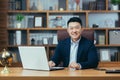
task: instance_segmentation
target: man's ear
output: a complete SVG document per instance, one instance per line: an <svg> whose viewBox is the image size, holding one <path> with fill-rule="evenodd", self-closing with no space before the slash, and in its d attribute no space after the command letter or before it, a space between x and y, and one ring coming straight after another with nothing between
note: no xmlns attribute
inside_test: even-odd
<svg viewBox="0 0 120 80"><path fill-rule="evenodd" d="M81 28L81 34L84 30L84 28Z"/></svg>

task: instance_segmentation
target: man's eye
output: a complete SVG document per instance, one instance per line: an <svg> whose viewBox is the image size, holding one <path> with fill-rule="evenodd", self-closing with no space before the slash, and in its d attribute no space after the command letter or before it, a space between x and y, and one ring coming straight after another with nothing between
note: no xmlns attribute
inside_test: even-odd
<svg viewBox="0 0 120 80"><path fill-rule="evenodd" d="M71 26L69 29L73 29Z"/></svg>
<svg viewBox="0 0 120 80"><path fill-rule="evenodd" d="M72 30L74 28L69 28Z"/></svg>

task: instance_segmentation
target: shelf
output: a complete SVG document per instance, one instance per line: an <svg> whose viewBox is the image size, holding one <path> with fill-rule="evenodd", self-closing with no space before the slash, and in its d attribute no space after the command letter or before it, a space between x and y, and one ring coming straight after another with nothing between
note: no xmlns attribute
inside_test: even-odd
<svg viewBox="0 0 120 80"><path fill-rule="evenodd" d="M113 19L114 24L117 19L119 22L120 14L120 10L112 11L114 10L108 10L109 5L108 2L110 0L106 0L105 3L105 9L99 10L88 10L91 9L88 7L91 5L87 5L87 6L89 9L85 10L69 10L69 0L64 0L65 3L59 4L58 8L58 10L56 10L53 8L55 7L54 4L49 4L51 5L47 8L42 8L45 10L29 10L32 4L32 0L31 3L30 4L30 0L26 0L26 5L27 5L25 10L7 10L6 15L7 15L6 19L8 19L6 23L5 23L7 27L4 30L7 31L6 35L7 39L6 40L6 44L5 46L9 49L14 50L15 47L15 49L19 46L44 46L46 47L46 51L48 55L51 55L51 51L52 53L56 47L57 44L43 44L43 38L49 38L47 39L48 41L50 37L51 38L53 38L53 35L57 35L57 31L60 30L67 30L67 24L65 24L63 27L65 28L56 28L54 24L55 21L51 24L53 25L51 27L50 20L55 20L58 15L59 16L63 16L62 17L65 21L65 23L67 23L67 20L71 17L76 16L81 18L83 23L84 30L94 30L94 36L96 31L97 36L96 38L98 38L98 36L102 34L105 38L104 42L106 43L104 44L98 44L98 41L96 45L97 49L105 48L106 49L113 48L113 52L115 47L120 53L120 50L117 48L120 48L120 44L109 44L109 31L116 30L120 30L120 24L117 25L119 26L114 25L114 28L113 26L108 27L104 27L107 25L105 23L106 19ZM25 19L23 22L23 26L21 26L26 28L14 28L15 27L15 15L19 13L25 15ZM14 45L14 43L15 43L13 38L17 37L16 36L16 31L22 31L22 39L23 43L20 45ZM35 20L34 17L37 16L42 17L42 27L34 27ZM100 62L101 67L102 66L109 65L111 66L115 64L115 65L120 64L120 62ZM36 40L35 44L37 44L40 40L41 42L39 45L30 45L31 43L32 38L33 38ZM13 28L9 28L8 26L10 25L10 26L12 25L8 23L12 21L8 20L10 19L8 18L12 16L13 21L12 26ZM98 24L100 26L97 28L93 28L92 25L94 24ZM94 1L92 0L84 0L82 1L87 1L89 4L89 1ZM52 6L53 10L49 10L50 6ZM61 7L65 10L59 10L60 7L61 8ZM28 24L32 22L32 26ZM61 1L64 2L62 0L58 0L60 3ZM19 52L17 51L16 52L19 56ZM43 33L47 33L47 35L45 34ZM11 40L11 44L10 42L9 40ZM27 21L30 20L31 22ZM0 25L4 25L4 22L3 24ZM100 18L98 17L99 15L100 17ZM46 4L48 3L43 3ZM112 27L113 27L113 28L109 28ZM2 36L1 39L3 38ZM34 2L35 0L33 0ZM39 1L37 0L35 1ZM102 23L102 27L101 25ZM11 37L12 35L12 39ZM95 38L95 36L93 37Z"/></svg>
<svg viewBox="0 0 120 80"><path fill-rule="evenodd" d="M112 11L98 10L87 10L73 11L68 10L60 11L32 11L20 10L16 10L14 11L8 11L8 13L120 13L120 11Z"/></svg>
<svg viewBox="0 0 120 80"><path fill-rule="evenodd" d="M34 11L22 10L14 10L12 11L8 11L8 13L47 13L49 11Z"/></svg>
<svg viewBox="0 0 120 80"><path fill-rule="evenodd" d="M7 30L28 30L28 28L7 28Z"/></svg>
<svg viewBox="0 0 120 80"><path fill-rule="evenodd" d="M46 27L48 28L7 28L7 30L66 30L68 28L52 28ZM120 27L116 27L114 28L82 28L85 30L120 30Z"/></svg>
<svg viewBox="0 0 120 80"><path fill-rule="evenodd" d="M66 30L66 28L28 28L28 30Z"/></svg>

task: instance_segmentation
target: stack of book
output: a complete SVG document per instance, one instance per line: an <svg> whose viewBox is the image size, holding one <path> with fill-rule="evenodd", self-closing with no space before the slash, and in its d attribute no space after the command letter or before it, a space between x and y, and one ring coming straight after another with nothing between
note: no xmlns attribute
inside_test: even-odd
<svg viewBox="0 0 120 80"><path fill-rule="evenodd" d="M94 1L90 1L89 4L89 10L105 10L106 5L104 4L106 4L105 1L106 0L98 0ZM85 4L85 3L84 2L84 4Z"/></svg>

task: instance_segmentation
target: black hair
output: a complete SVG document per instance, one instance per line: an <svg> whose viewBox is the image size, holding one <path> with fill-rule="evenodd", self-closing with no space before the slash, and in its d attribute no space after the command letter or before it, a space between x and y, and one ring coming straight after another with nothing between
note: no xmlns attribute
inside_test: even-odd
<svg viewBox="0 0 120 80"><path fill-rule="evenodd" d="M67 25L71 22L76 22L80 23L81 27L82 26L82 22L80 18L78 17L73 17L69 19L67 23Z"/></svg>

